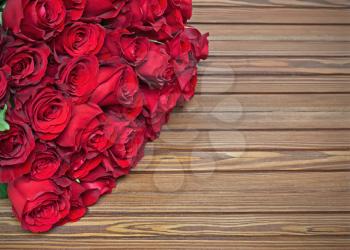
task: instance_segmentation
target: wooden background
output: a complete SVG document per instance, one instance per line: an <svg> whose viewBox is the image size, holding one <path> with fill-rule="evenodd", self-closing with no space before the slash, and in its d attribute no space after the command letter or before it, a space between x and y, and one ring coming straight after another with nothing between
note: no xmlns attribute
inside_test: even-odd
<svg viewBox="0 0 350 250"><path fill-rule="evenodd" d="M20 248L68 248L175 249L316 249L350 249L350 0L194 0L194 16L192 23L202 30L211 32L211 58L201 65L199 93L184 110L178 110L158 141L147 148L147 156L132 175L120 181L118 189L91 209L90 213L79 222L58 228L47 234L35 235L23 232L12 216L8 201L0 201L0 247L5 249Z"/></svg>

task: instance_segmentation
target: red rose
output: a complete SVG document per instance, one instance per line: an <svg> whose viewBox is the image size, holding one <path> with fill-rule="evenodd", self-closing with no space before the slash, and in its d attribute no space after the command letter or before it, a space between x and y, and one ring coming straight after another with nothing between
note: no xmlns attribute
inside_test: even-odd
<svg viewBox="0 0 350 250"><path fill-rule="evenodd" d="M169 1L172 8L176 8L181 10L182 15L185 22L189 19L191 18L192 14L192 0L171 0Z"/></svg>
<svg viewBox="0 0 350 250"><path fill-rule="evenodd" d="M0 182L8 182L29 172L31 166L29 161L27 161L29 157L35 146L34 137L30 128L27 124L12 115L13 116L7 116L8 121L11 129L5 132L0 132Z"/></svg>
<svg viewBox="0 0 350 250"><path fill-rule="evenodd" d="M108 19L113 18L117 16L124 5L126 1L120 0L87 0L86 7L82 18L91 20L100 21L103 19Z"/></svg>
<svg viewBox="0 0 350 250"><path fill-rule="evenodd" d="M9 184L8 189L9 200L12 202L13 210L16 216L21 223L24 229L34 232L45 232L49 230L69 214L70 210L70 195L68 190L57 185L51 180L34 181L27 177L22 177Z"/></svg>
<svg viewBox="0 0 350 250"><path fill-rule="evenodd" d="M155 140L158 136L160 132L163 125L168 122L169 115L172 110L176 105L179 100L180 96L180 90L176 84L172 84L165 87L161 90L153 90L146 88L142 88L142 93L144 97L144 104L143 115L145 118L147 126L146 136L151 140Z"/></svg>
<svg viewBox="0 0 350 250"><path fill-rule="evenodd" d="M115 56L119 57L123 57L130 65L135 66L140 64L144 62L145 58L147 55L149 50L150 44L149 40L145 37L136 37L131 33L126 30L120 30L116 29L115 31L108 33L106 37L105 44L102 54L102 59L107 60L111 57Z"/></svg>
<svg viewBox="0 0 350 250"><path fill-rule="evenodd" d="M8 75L8 71L4 69L0 69L0 108L5 104L8 94L8 80L7 82Z"/></svg>
<svg viewBox="0 0 350 250"><path fill-rule="evenodd" d="M68 222L73 222L77 221L86 214L87 210L87 208L84 203L82 199L83 194L86 190L82 185L76 182L72 182L69 187L71 194L70 200L71 206L69 213L60 223L62 225Z"/></svg>
<svg viewBox="0 0 350 250"><path fill-rule="evenodd" d="M116 123L116 125L119 129L118 137L115 143L108 151L109 156L120 168L124 169L128 169L134 167L138 161L142 158L144 153L145 137L145 124L139 121L129 123L125 123L125 121L121 121L117 118L112 116Z"/></svg>
<svg viewBox="0 0 350 250"><path fill-rule="evenodd" d="M98 104L101 106L105 106L118 104L129 107L134 105L139 88L138 80L136 75L134 71L130 66L124 65L117 66L113 65L101 67L98 76L98 81L99 85L94 92L91 97L90 101Z"/></svg>
<svg viewBox="0 0 350 250"><path fill-rule="evenodd" d="M206 34L202 35L197 29L189 27L185 29L184 33L181 35L186 36L186 37L191 43L192 44L193 52L197 60L203 60L207 59L208 55L209 46L208 43L208 38L209 34Z"/></svg>
<svg viewBox="0 0 350 250"><path fill-rule="evenodd" d="M1 62L6 65L11 69L11 76L9 80L11 85L15 87L24 87L30 85L35 85L39 83L41 79L45 76L46 71L48 62L48 57L50 54L50 50L47 45L41 43L35 44L24 43L24 42L18 40L9 44L5 48L6 50L2 58Z"/></svg>
<svg viewBox="0 0 350 250"><path fill-rule="evenodd" d="M128 173L128 172L121 169L118 169L111 165L108 160L104 158L100 163L93 168L88 171L84 176L79 179L81 183L82 187L84 187L86 191L82 195L81 197L85 205L85 206L89 206L94 205L98 201L100 197L104 195L112 192L113 188L115 188L116 184L115 180L120 177Z"/></svg>
<svg viewBox="0 0 350 250"><path fill-rule="evenodd" d="M29 121L31 126L41 140L52 140L58 137L65 128L70 120L71 116L72 105L70 100L62 95L60 92L51 87L45 87L43 88L36 88L26 89L23 93L25 92L26 94L18 94L19 102L23 97L24 110ZM30 95L29 97L25 96L29 93Z"/></svg>
<svg viewBox="0 0 350 250"><path fill-rule="evenodd" d="M79 105L75 105L73 109L71 122L57 140L57 144L65 148L69 148L71 152L75 152L74 161L72 165L78 164L83 164L85 159L91 159L111 147L117 135L116 132L116 128L110 120L106 118L102 110L97 105L89 104L83 104Z"/></svg>
<svg viewBox="0 0 350 250"><path fill-rule="evenodd" d="M79 57L73 58L68 58L64 59L62 63L59 67L59 71L56 77L57 81L56 82L57 86L66 93L70 94L75 102L80 103L86 101L91 93L95 90L98 85L97 79L97 75L99 70L99 62L95 56L83 56Z"/></svg>
<svg viewBox="0 0 350 250"><path fill-rule="evenodd" d="M32 41L37 40L48 40L63 30L66 16L66 10L62 0L7 0L3 15L4 28L11 30L18 37Z"/></svg>
<svg viewBox="0 0 350 250"><path fill-rule="evenodd" d="M33 180L38 180L38 181L52 178L53 177L60 177L68 170L68 165L62 160L60 156L57 152L55 148L42 143L37 143L36 147L31 156L31 170L30 175Z"/></svg>
<svg viewBox="0 0 350 250"><path fill-rule="evenodd" d="M82 15L86 4L86 0L63 0L67 10L67 16L69 20L75 21L81 18Z"/></svg>
<svg viewBox="0 0 350 250"><path fill-rule="evenodd" d="M160 88L174 79L174 69L170 62L171 58L167 51L165 46L152 43L149 50L148 54L144 63L137 67L137 72L140 78L145 82L152 88Z"/></svg>
<svg viewBox="0 0 350 250"><path fill-rule="evenodd" d="M104 42L105 36L105 29L98 24L76 22L66 27L60 36L56 39L55 44L55 49L59 54L63 54L67 53L73 57L84 55L94 55L98 53L102 47Z"/></svg>
<svg viewBox="0 0 350 250"><path fill-rule="evenodd" d="M162 40L167 40L175 36L184 30L184 25L182 16L180 11L176 9L174 9L166 15L160 18L156 21L152 23L151 22L152 28L152 30L149 35L152 39L157 40L164 41Z"/></svg>

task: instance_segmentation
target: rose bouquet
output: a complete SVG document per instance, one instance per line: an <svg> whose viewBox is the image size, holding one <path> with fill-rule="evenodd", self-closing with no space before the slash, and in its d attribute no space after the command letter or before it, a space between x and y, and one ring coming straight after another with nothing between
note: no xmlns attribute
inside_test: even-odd
<svg viewBox="0 0 350 250"><path fill-rule="evenodd" d="M3 196L7 195L12 204L14 213L24 229L34 232L44 232L64 223L76 221L86 214L88 207L96 203L100 197L112 191L119 176L127 175L142 157L145 144L156 139L176 105L181 105L192 98L197 82L197 63L208 56L208 35L203 35L196 29L186 25L192 14L192 0L8 0L0 2L3 9L0 36L0 177L1 186L0 192Z"/></svg>

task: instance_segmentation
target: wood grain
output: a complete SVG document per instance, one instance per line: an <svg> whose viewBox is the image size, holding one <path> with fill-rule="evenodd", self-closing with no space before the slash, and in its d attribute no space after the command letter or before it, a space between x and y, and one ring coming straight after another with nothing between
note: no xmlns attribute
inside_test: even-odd
<svg viewBox="0 0 350 250"><path fill-rule="evenodd" d="M202 31L210 33L210 59L199 66L199 84L195 98L182 109L178 108L163 131L159 140L147 146L145 157L131 175L118 181L118 188L111 194L103 198L80 222L66 225L46 234L30 234L20 229L18 222L13 218L9 201L0 199L0 249L197 249L296 250L341 250L350 249L350 0L193 0L194 7L192 23Z"/></svg>

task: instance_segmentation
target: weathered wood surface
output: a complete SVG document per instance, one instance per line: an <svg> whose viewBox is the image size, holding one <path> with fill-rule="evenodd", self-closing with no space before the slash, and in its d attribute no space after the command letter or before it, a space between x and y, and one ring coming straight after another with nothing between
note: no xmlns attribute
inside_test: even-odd
<svg viewBox="0 0 350 250"><path fill-rule="evenodd" d="M75 248L108 249L255 249L263 250L278 249L350 249L350 2L346 0L194 0L194 17L191 22L203 30L211 33L211 58L201 65L197 95L192 102L182 109L177 109L159 140L147 147L146 156L133 173L119 182L117 190L91 209L88 215L79 222L58 228L47 234L33 235L22 231L12 215L9 201L0 200L0 248L7 249Z"/></svg>

